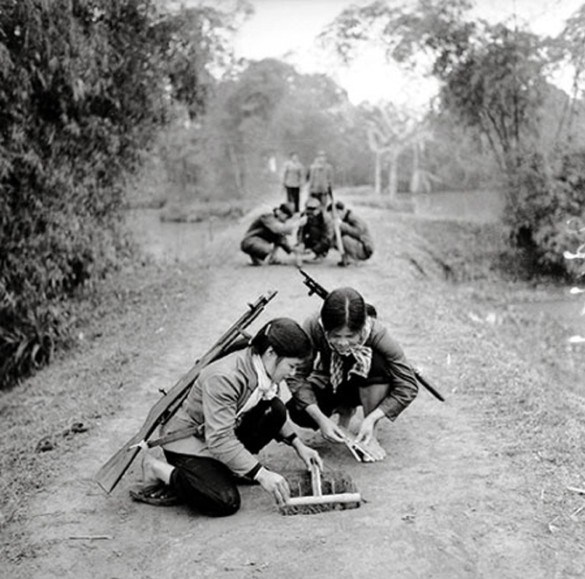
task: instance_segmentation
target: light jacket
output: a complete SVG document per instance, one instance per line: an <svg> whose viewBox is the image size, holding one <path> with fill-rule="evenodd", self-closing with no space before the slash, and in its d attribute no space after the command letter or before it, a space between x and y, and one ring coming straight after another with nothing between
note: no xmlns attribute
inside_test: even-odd
<svg viewBox="0 0 585 579"><path fill-rule="evenodd" d="M333 185L333 167L328 163L313 163L309 169L308 184L310 193L322 193L320 194L328 193L331 189Z"/></svg>
<svg viewBox="0 0 585 579"><path fill-rule="evenodd" d="M258 377L252 363L252 351L249 347L228 355L204 368L193 385L187 397L179 409L167 423L162 431L163 436L190 426L200 426L198 434L187 438L165 444L163 449L182 454L212 457L224 463L238 476L245 476L258 470L260 463L244 446L236 436L237 415L258 385ZM285 438L295 432L288 420L281 430L280 435Z"/></svg>
<svg viewBox="0 0 585 579"><path fill-rule="evenodd" d="M286 161L284 165L283 179L283 183L285 187L301 187L305 170L303 166L300 162L296 162L291 159Z"/></svg>

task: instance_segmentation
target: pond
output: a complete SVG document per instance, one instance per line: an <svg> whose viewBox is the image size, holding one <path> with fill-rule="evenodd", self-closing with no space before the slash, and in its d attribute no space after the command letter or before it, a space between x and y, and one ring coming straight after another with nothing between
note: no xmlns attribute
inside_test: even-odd
<svg viewBox="0 0 585 579"><path fill-rule="evenodd" d="M161 221L159 209L132 209L126 211L126 222L134 238L145 253L156 261L160 262L177 261L192 261L214 240L217 235L228 227L228 222L216 219L211 219L205 222L179 222Z"/></svg>

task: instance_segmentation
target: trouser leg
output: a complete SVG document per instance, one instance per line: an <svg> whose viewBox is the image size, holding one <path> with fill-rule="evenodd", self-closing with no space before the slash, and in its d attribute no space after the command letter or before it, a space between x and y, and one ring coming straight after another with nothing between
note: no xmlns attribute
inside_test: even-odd
<svg viewBox="0 0 585 579"><path fill-rule="evenodd" d="M253 262L259 262L265 259L274 249L274 244L271 243L259 237L252 237L243 240L241 244L241 250L250 256Z"/></svg>
<svg viewBox="0 0 585 579"><path fill-rule="evenodd" d="M230 516L239 510L241 502L240 496L231 471L227 466L214 458L193 456L186 455L165 451L165 456L168 462L175 467L171 475L170 488L186 503L195 510L209 516Z"/></svg>
<svg viewBox="0 0 585 579"><path fill-rule="evenodd" d="M361 403L363 407L364 416L368 415L374 410L375 410L388 394L390 386L388 383L379 383L377 384L368 384L359 388L359 395Z"/></svg>
<svg viewBox="0 0 585 579"><path fill-rule="evenodd" d="M343 235L342 240L344 251L350 258L361 261L367 260L369 256L364 247L361 241L352 237L347 235Z"/></svg>
<svg viewBox="0 0 585 579"><path fill-rule="evenodd" d="M284 404L280 399L276 397L270 400L262 400L248 412L243 415L239 424L235 431L238 438L251 453L256 454L265 446L276 437L282 428L286 420L286 408Z"/></svg>
<svg viewBox="0 0 585 579"><path fill-rule="evenodd" d="M298 187L286 187L287 198L287 202L293 204L295 208L295 212L299 212L299 208L300 188Z"/></svg>
<svg viewBox="0 0 585 579"><path fill-rule="evenodd" d="M301 403L293 396L288 402L286 406L290 417L293 422L299 426L316 430L320 427L315 421L306 411L305 405ZM330 416L333 412L336 406L336 401L333 393L325 390L316 390L315 394L317 401L317 405L323 414Z"/></svg>
<svg viewBox="0 0 585 579"><path fill-rule="evenodd" d="M193 509L209 516L227 516L239 511L241 500L234 478L234 473L223 463L213 458L184 455L165 451L166 460L176 468L171 475L170 488ZM286 421L286 409L281 399L273 398L272 400L262 401L243 416L235 432L237 437L251 453L255 454L277 436Z"/></svg>

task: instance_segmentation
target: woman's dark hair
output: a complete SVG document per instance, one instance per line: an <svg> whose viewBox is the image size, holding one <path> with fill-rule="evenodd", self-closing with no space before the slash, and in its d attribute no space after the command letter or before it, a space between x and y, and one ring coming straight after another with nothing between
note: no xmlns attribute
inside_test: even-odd
<svg viewBox="0 0 585 579"><path fill-rule="evenodd" d="M312 347L311 341L308 335L297 322L289 318L282 317L273 319L260 329L250 342L250 345L257 354L261 355L266 351L268 347L272 347L278 357L303 358L307 357L311 353Z"/></svg>
<svg viewBox="0 0 585 579"><path fill-rule="evenodd" d="M348 287L332 290L325 299L321 311L321 321L326 332L337 330L344 327L348 327L353 332L361 331L366 322L367 314L367 308L363 297L355 290Z"/></svg>

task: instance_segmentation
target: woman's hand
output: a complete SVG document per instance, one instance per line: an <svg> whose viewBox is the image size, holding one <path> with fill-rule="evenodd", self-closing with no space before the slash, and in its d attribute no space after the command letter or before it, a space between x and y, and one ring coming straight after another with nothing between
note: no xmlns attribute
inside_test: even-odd
<svg viewBox="0 0 585 579"><path fill-rule="evenodd" d="M366 445L369 444L374 436L374 432L375 422L369 417L372 415L365 417L361 424L360 428L355 440L359 443Z"/></svg>
<svg viewBox="0 0 585 579"><path fill-rule="evenodd" d="M321 433L326 440L333 442L342 443L346 441L346 437L342 430L329 418L323 418L320 424L320 429Z"/></svg>
<svg viewBox="0 0 585 579"><path fill-rule="evenodd" d="M281 475L262 467L259 471L255 478L259 482L263 489L272 494L276 502L280 506L284 506L290 497L290 490L286 479Z"/></svg>
<svg viewBox="0 0 585 579"><path fill-rule="evenodd" d="M383 416L382 412L377 409L364 418L355 441L365 446L375 462L385 458L386 454L385 450L379 444L375 435L375 427L378 420Z"/></svg>
<svg viewBox="0 0 585 579"><path fill-rule="evenodd" d="M298 455L305 464L308 470L310 469L312 464L317 464L322 471L323 469L323 465L322 460L318 452L312 448L309 447L302 443L297 438L293 444Z"/></svg>

